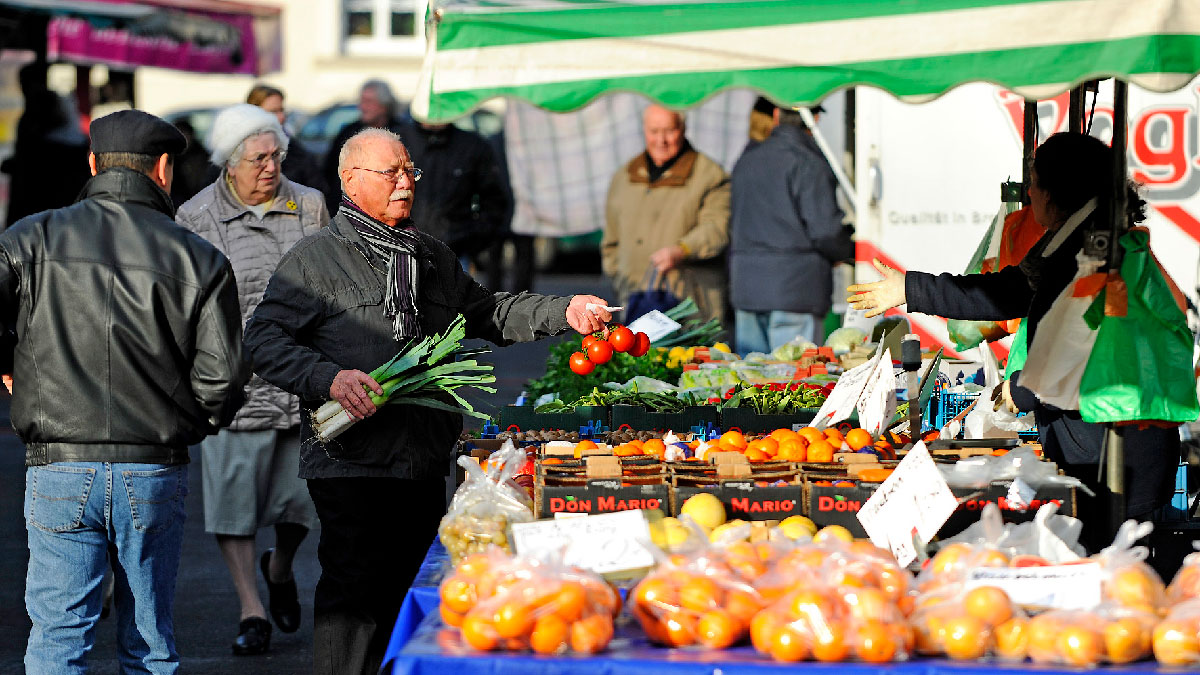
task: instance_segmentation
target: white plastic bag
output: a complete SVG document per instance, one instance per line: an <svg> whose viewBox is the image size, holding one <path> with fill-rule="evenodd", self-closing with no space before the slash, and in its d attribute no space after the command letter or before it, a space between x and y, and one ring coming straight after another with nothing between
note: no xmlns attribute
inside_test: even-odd
<svg viewBox="0 0 1200 675"><path fill-rule="evenodd" d="M993 403L996 388L1003 386L1003 382L995 356L990 347L984 345L979 348L984 368L987 389L981 395L977 403L964 420L964 435L967 439L1015 437L1015 432L1031 429L1035 423L1034 418L1028 415L1023 418L1019 418L1002 405L997 408Z"/></svg>
<svg viewBox="0 0 1200 675"><path fill-rule="evenodd" d="M1077 295L1076 286L1080 280L1097 273L1104 261L1087 256L1081 252L1077 255L1078 271L1074 280L1063 291L1039 323L1037 333L1029 347L1028 356L1020 380L1021 385L1033 391L1042 403L1066 410L1078 410L1080 382L1097 334L1084 320L1084 313L1092 303L1103 284L1089 294Z"/></svg>

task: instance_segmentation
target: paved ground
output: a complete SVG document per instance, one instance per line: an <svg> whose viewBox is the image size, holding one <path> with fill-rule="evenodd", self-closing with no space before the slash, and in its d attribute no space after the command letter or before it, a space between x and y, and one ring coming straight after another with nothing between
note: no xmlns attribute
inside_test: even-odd
<svg viewBox="0 0 1200 675"><path fill-rule="evenodd" d="M193 450L190 472L190 495L187 502L188 516L176 602L176 631L185 673L225 675L240 671L257 675L286 675L311 672L312 595L320 570L315 556L317 532L310 536L299 551L294 572L299 586L304 618L300 631L287 635L274 631L270 653L257 657L232 657L230 647L239 617L236 596L213 538L203 532L203 510L199 453ZM8 402L6 394L0 400L0 675L23 673L22 657L29 627L23 600L25 573L28 556L22 511L24 482L23 448L8 424ZM496 365L499 392L483 402L492 405L510 404L520 392L524 382L543 373L549 341L499 349L487 358ZM118 672L115 656L115 628L113 620L100 621L92 660L93 672L103 675ZM598 276L555 276L537 279L534 290L545 293L601 292ZM270 546L271 534L265 529L258 539L259 552ZM265 599L265 586L260 580L260 591Z"/></svg>

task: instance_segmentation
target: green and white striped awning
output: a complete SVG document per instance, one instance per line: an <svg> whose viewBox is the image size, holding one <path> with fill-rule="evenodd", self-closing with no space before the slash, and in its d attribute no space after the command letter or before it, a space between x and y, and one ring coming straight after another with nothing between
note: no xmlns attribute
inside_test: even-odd
<svg viewBox="0 0 1200 675"><path fill-rule="evenodd" d="M906 100L927 100L967 81L990 81L1030 97L1041 98L1064 91L1082 80L1116 76L1152 91L1168 91L1184 86L1200 69L1200 0L699 0L607 2L595 0L517 0L490 2L459 0L435 7L427 34L430 43L413 112L419 118L437 121L453 120L494 97L516 97L553 111L570 111L609 91L636 91L672 107L688 107L725 88L751 87L780 102L813 103L842 86L876 86Z"/></svg>

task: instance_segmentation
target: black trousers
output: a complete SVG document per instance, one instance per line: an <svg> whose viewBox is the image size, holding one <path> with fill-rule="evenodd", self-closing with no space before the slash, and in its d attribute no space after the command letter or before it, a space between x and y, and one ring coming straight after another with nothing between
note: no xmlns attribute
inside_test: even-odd
<svg viewBox="0 0 1200 675"><path fill-rule="evenodd" d="M322 569L314 597L314 673L321 675L375 675L378 671L401 604L435 535L445 508L445 479L413 480L390 478L331 478L306 481L322 526L317 554Z"/></svg>

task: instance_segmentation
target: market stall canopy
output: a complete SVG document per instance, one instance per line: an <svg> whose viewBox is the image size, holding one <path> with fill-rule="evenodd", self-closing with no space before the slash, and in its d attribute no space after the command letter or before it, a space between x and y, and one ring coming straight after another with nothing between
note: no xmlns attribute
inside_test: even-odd
<svg viewBox="0 0 1200 675"><path fill-rule="evenodd" d="M45 39L47 60L86 64L102 64L122 68L149 66L196 72L258 75L279 70L281 65L281 13L278 7L217 0L0 0L0 8L7 12L36 12L48 15Z"/></svg>
<svg viewBox="0 0 1200 675"><path fill-rule="evenodd" d="M780 102L814 103L840 87L874 85L908 101L929 100L967 81L991 81L1033 99L1059 94L1082 80L1116 76L1155 92L1182 88L1200 69L1200 3L1193 0L788 0L708 0L608 2L597 0L448 0L430 14L429 45L412 114L429 121L451 121L494 97L516 97L555 112L574 110L607 91L636 91L671 107L690 107L720 89L751 87Z"/></svg>

